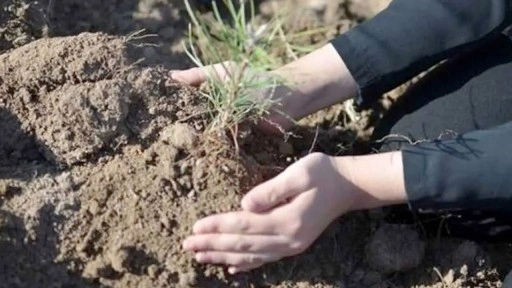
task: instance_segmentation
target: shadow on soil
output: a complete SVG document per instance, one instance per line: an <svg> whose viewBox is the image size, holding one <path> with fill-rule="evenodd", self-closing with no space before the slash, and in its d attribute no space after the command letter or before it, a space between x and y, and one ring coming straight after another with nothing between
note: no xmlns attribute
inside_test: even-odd
<svg viewBox="0 0 512 288"><path fill-rule="evenodd" d="M76 35L83 32L104 32L109 34L125 36L144 29L142 35L146 35L139 41L148 45L140 57L146 59L149 65L161 65L171 69L182 69L191 65L181 46L181 42L188 28L188 16L182 1L156 1L134 0L118 0L114 1L94 0L89 1L77 0L45 0L50 30L53 36L63 36Z"/></svg>
<svg viewBox="0 0 512 288"><path fill-rule="evenodd" d="M48 173L52 173L55 169L47 159L55 159L53 153L42 143L33 136L28 134L23 130L22 125L18 118L5 108L0 108L0 179L14 179L29 180L41 175Z"/></svg>
<svg viewBox="0 0 512 288"><path fill-rule="evenodd" d="M101 287L90 283L76 275L70 274L66 267L66 263L56 263L58 235L54 227L60 220L48 215L53 215L53 207L47 205L42 208L36 218L38 222L35 228L28 230L25 225L24 220L6 211L0 210L0 277L1 280L0 287L89 287Z"/></svg>

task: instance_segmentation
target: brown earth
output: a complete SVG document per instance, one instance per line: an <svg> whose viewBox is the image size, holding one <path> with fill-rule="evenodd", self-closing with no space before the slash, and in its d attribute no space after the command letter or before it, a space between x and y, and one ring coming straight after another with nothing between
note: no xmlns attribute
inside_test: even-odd
<svg viewBox="0 0 512 288"><path fill-rule="evenodd" d="M287 141L251 132L239 139L243 153L234 156L229 137L206 137L203 130L207 124L206 104L194 89L183 87L169 80L167 68L151 66L156 63L175 69L188 65L179 44L186 23L181 5L162 0L133 1L37 1L7 0L0 4L0 287L378 287L500 287L500 275L511 268L512 250L508 245L491 245L447 238L427 238L421 229L422 223L411 225L385 224L383 211L373 211L348 215L332 225L306 254L269 265L251 273L229 277L221 268L194 264L190 255L181 252L181 242L197 219L212 213L237 209L243 192L249 187L276 173L312 149L333 154L348 153L353 137L340 119L347 117L346 112L337 107L312 117L306 124L313 127L322 124L316 139L316 129L297 131L297 137ZM337 33L355 24L365 11L353 0L335 2L316 1L308 7L325 23L332 23L334 15L342 15L346 19L332 27ZM140 39L122 37L141 28L160 35L149 41L160 46L142 45ZM122 36L109 36L105 34L82 34L68 38L35 39L54 35L76 35L86 30L101 31Z"/></svg>

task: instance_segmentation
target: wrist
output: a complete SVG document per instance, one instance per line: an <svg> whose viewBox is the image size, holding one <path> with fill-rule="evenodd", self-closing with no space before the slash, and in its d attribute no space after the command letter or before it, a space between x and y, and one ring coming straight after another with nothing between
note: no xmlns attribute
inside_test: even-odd
<svg viewBox="0 0 512 288"><path fill-rule="evenodd" d="M403 168L402 161L402 153L399 151L395 152L362 156L354 156L336 157L337 166L340 172L349 183L350 190L354 198L350 211L369 209L398 204L402 204L407 202L407 197L405 189Z"/></svg>
<svg viewBox="0 0 512 288"><path fill-rule="evenodd" d="M279 77L285 80L285 84L276 92L280 97L283 112L287 115L296 120L332 105L354 97L356 95L357 85L355 81L343 60L332 45L329 44L297 60L274 71Z"/></svg>

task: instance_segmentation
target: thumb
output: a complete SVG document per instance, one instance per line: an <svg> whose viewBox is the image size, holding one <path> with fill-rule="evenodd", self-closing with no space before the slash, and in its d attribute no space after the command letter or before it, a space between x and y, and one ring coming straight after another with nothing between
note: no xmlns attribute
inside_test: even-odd
<svg viewBox="0 0 512 288"><path fill-rule="evenodd" d="M244 196L241 203L243 210L244 210L256 213L265 212L284 203L289 199L299 194L303 191L291 183L293 185L286 185L291 182L286 180L287 176L283 173L276 177L255 187Z"/></svg>

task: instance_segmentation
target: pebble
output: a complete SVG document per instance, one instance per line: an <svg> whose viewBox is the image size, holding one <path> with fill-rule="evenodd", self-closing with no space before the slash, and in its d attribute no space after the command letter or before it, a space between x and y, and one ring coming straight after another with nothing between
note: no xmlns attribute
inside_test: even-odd
<svg viewBox="0 0 512 288"><path fill-rule="evenodd" d="M93 200L89 203L88 211L92 214L90 215L97 215L100 211L101 208L98 202L99 201Z"/></svg>
<svg viewBox="0 0 512 288"><path fill-rule="evenodd" d="M129 257L130 257L129 253L127 249L120 248L110 253L109 258L112 267L115 271L119 272L123 272L127 271L128 266L127 268Z"/></svg>
<svg viewBox="0 0 512 288"><path fill-rule="evenodd" d="M153 265L155 264L151 265L147 268L147 272L150 277L154 279L158 277L160 270L157 265Z"/></svg>
<svg viewBox="0 0 512 288"><path fill-rule="evenodd" d="M184 273L180 273L179 276L179 282L178 286L181 287L188 287L195 286L197 283L197 275L196 273L191 271L191 272Z"/></svg>
<svg viewBox="0 0 512 288"><path fill-rule="evenodd" d="M450 269L446 275L443 278L444 283L449 286L453 284L455 280L455 274L453 269Z"/></svg>

